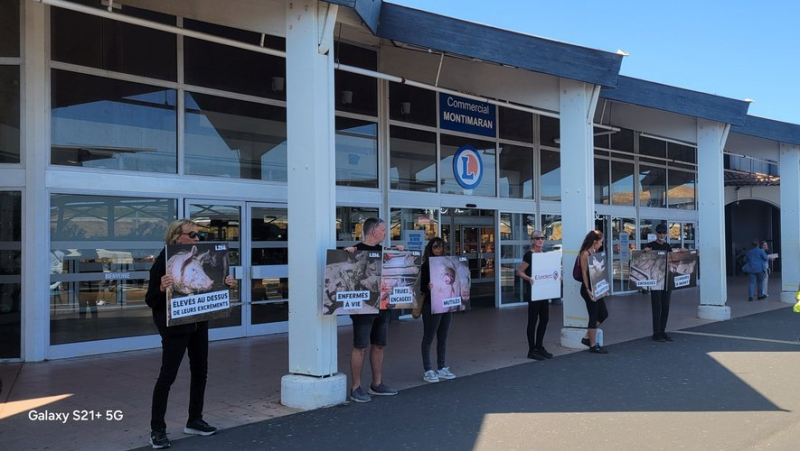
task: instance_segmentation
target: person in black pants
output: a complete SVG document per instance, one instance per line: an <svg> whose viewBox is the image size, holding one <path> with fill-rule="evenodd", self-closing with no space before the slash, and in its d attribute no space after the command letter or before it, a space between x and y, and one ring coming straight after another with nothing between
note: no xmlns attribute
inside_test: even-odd
<svg viewBox="0 0 800 451"><path fill-rule="evenodd" d="M592 230L586 236L580 248L578 257L581 270L581 283L580 294L584 301L586 306L589 318L587 326L587 333L581 343L589 347L589 353L606 354L609 352L596 342L596 334L598 326L602 324L608 317L608 311L603 296L596 299L592 291L589 274L589 259L603 246L603 233L597 230Z"/></svg>
<svg viewBox="0 0 800 451"><path fill-rule="evenodd" d="M188 419L183 433L207 436L216 433L216 429L203 420L203 408L208 366L208 321L166 327L166 290L174 284L172 276L166 274L165 250L162 250L151 268L148 288L145 299L147 304L152 310L153 319L161 337L162 347L162 361L159 375L154 388L151 413L151 425L150 442L153 448L159 449L171 447L166 434L165 417L170 389L175 380L184 355L188 352L191 375ZM166 232L165 240L166 244L191 244L199 241L198 228L194 222L184 219L172 222ZM225 279L225 283L232 288L237 287L237 281L229 274Z"/></svg>
<svg viewBox="0 0 800 451"><path fill-rule="evenodd" d="M430 291L433 286L430 281L430 257L445 256L445 244L441 237L435 237L428 242L424 252L420 278L420 291L423 298L422 314L424 329L423 338L421 344L421 351L423 367L423 380L430 383L436 383L443 379L451 380L457 377L446 365L446 353L447 339L453 316L452 312L433 314L431 308ZM431 346L435 336L437 341L437 370L434 371L431 361L430 354Z"/></svg>
<svg viewBox="0 0 800 451"><path fill-rule="evenodd" d="M665 331L668 320L670 305L671 292L666 285L663 290L651 290L652 323L653 327L653 331L652 340L659 342L674 341ZM663 223L659 223L656 227L656 240L646 244L644 248L646 252L653 250L671 252L671 247L666 241L668 227Z"/></svg>
<svg viewBox="0 0 800 451"><path fill-rule="evenodd" d="M525 298L528 304L528 312L527 335L529 349L527 358L536 360L545 360L554 357L543 347L543 341L549 319L549 300L543 300L531 301L531 286L534 282L532 276L532 253L542 253L545 238L542 232L537 230L531 233L531 248L523 255L523 261L520 265L517 271L517 275L526 282L524 292Z"/></svg>

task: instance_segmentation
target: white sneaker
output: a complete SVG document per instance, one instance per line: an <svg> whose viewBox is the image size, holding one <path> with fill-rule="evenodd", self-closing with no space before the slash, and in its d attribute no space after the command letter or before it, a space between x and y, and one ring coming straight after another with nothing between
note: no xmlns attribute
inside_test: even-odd
<svg viewBox="0 0 800 451"><path fill-rule="evenodd" d="M423 376L423 380L430 383L436 383L440 381L439 377L436 372L432 371L434 370L430 370L425 372Z"/></svg>
<svg viewBox="0 0 800 451"><path fill-rule="evenodd" d="M455 379L456 377L449 369L449 367L445 367L443 368L438 370L437 374L439 378L444 379L449 379L447 380Z"/></svg>

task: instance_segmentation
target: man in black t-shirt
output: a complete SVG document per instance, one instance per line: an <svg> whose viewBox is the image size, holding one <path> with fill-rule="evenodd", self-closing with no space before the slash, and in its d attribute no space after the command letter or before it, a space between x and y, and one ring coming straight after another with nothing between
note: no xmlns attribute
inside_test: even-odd
<svg viewBox="0 0 800 451"><path fill-rule="evenodd" d="M350 315L353 323L353 345L350 362L352 382L350 396L351 401L363 403L371 401L370 395L379 396L387 396L396 395L397 391L390 388L382 381L382 367L384 355L384 348L387 344L390 315L389 310L382 310L376 314ZM381 219L372 217L365 220L362 229L362 241L355 246L346 248L349 253L359 250L382 252L382 244L386 235L386 223ZM367 395L361 386L361 376L366 349L371 346L370 361L372 373L372 380Z"/></svg>
<svg viewBox="0 0 800 451"><path fill-rule="evenodd" d="M671 293L666 285L663 290L651 290L651 298L653 329L653 333L652 340L659 342L674 341L665 331L669 313ZM644 248L646 252L651 250L671 252L671 246L666 242L667 232L667 227L665 223L659 223L656 227L656 240L646 244Z"/></svg>

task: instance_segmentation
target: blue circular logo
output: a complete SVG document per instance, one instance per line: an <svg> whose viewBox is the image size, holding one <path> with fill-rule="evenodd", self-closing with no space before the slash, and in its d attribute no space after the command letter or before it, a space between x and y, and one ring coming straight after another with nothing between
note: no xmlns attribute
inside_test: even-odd
<svg viewBox="0 0 800 451"><path fill-rule="evenodd" d="M475 148L469 145L464 145L456 152L453 158L453 173L458 184L465 189L473 189L479 186L483 175L483 165L481 156Z"/></svg>

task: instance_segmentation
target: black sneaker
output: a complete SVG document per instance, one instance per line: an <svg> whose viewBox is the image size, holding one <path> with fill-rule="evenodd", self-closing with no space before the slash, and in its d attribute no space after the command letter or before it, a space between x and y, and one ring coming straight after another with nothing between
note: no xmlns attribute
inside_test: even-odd
<svg viewBox="0 0 800 451"><path fill-rule="evenodd" d="M608 351L598 345L589 348L589 352L592 353L604 354L608 354Z"/></svg>
<svg viewBox="0 0 800 451"><path fill-rule="evenodd" d="M670 336L666 333L661 333L661 337L662 336L664 340L669 342L673 341L672 337Z"/></svg>
<svg viewBox="0 0 800 451"><path fill-rule="evenodd" d="M385 384L381 382L378 386L370 385L368 392L370 395L381 396L392 396L397 395L398 392L396 390L392 389Z"/></svg>
<svg viewBox="0 0 800 451"><path fill-rule="evenodd" d="M186 426L184 429L184 434L207 436L213 435L217 432L216 428L211 426L206 422L202 419L198 419L191 421L187 422Z"/></svg>
<svg viewBox="0 0 800 451"><path fill-rule="evenodd" d="M533 351L528 353L528 358L533 360L542 361L548 359L542 354L541 354L539 350L535 350Z"/></svg>
<svg viewBox="0 0 800 451"><path fill-rule="evenodd" d="M657 334L653 334L652 339L653 341L660 342L665 342L666 340L663 336L662 334L658 333Z"/></svg>
<svg viewBox="0 0 800 451"><path fill-rule="evenodd" d="M758 295L757 300L762 300L766 298L768 296L762 295L760 296L759 297Z"/></svg>
<svg viewBox="0 0 800 451"><path fill-rule="evenodd" d="M545 357L546 359L550 359L553 358L553 354L548 352L544 347L540 347L535 351L537 352L541 355Z"/></svg>
<svg viewBox="0 0 800 451"><path fill-rule="evenodd" d="M588 347L591 347L589 338L584 338L582 339L581 340L581 344L582 344Z"/></svg>
<svg viewBox="0 0 800 451"><path fill-rule="evenodd" d="M169 448L171 445L169 440L165 431L151 431L149 441L153 449L160 449Z"/></svg>

